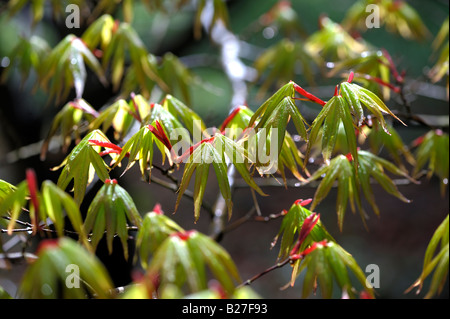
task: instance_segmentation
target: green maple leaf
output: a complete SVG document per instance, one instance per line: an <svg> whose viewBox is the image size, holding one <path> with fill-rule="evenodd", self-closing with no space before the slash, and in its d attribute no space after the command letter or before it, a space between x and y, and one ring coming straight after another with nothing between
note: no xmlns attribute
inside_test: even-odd
<svg viewBox="0 0 450 319"><path fill-rule="evenodd" d="M38 249L38 258L27 268L20 286L18 294L21 298L30 299L56 299L60 298L75 299L85 299L91 296L102 299L111 297L112 282L107 270L96 256L86 250L70 238L65 237L58 240L44 240L40 245ZM79 288L71 287L67 285L67 280L69 275L73 275L76 268L79 276L73 279L79 280ZM68 272L68 265L74 265L78 267L69 270L73 272Z"/></svg>
<svg viewBox="0 0 450 319"><path fill-rule="evenodd" d="M128 226L127 221L136 226L142 225L142 220L132 198L115 180L107 180L95 196L89 207L84 224L84 228L89 233L92 229L91 244L95 250L101 238L106 234L106 240L109 253L112 253L114 236L117 234L121 241L125 259L128 259Z"/></svg>
<svg viewBox="0 0 450 319"><path fill-rule="evenodd" d="M430 287L425 297L426 299L431 298L435 295L441 293L447 279L449 266L449 215L447 215L443 222L438 227L435 231L427 247L424 259L422 272L420 276L416 281L406 292L408 292L414 288L418 288L417 293L420 293L423 287L425 279L434 271L431 281Z"/></svg>
<svg viewBox="0 0 450 319"><path fill-rule="evenodd" d="M91 145L89 141L92 140L100 141L110 143L107 137L100 130L94 130L85 136L60 165L53 170L55 170L64 167L58 179L57 185L62 189L65 190L73 178L74 184L73 188L74 192L74 199L78 206L80 205L84 197L86 191L86 187L92 182L95 172L102 181L104 181L109 178L108 171L108 167L98 153L100 147Z"/></svg>
<svg viewBox="0 0 450 319"><path fill-rule="evenodd" d="M254 189L260 194L264 196L265 194L254 181L249 172L246 163L248 158L248 154L246 150L235 142L219 133L217 133L212 138L199 142L188 151L184 156L189 156L187 160L178 192L178 196L175 208L176 211L183 194L186 190L195 171L194 205L195 220L198 220L203 196L206 188L207 179L210 165L212 164L215 172L221 193L227 204L229 217L231 217L232 209L231 191L227 174L227 159L234 165L246 183Z"/></svg>
<svg viewBox="0 0 450 319"><path fill-rule="evenodd" d="M305 270L305 274L302 289L302 297L306 298L312 293L316 286L319 287L323 298L331 298L332 296L334 283L336 282L342 292L342 296L346 295L350 298L357 297L355 289L351 279L350 274L355 277L370 298L374 298L373 287L366 287L366 276L354 258L338 244L334 242L323 242L319 243L315 243L315 249L306 255L300 264L298 274Z"/></svg>
<svg viewBox="0 0 450 319"><path fill-rule="evenodd" d="M84 99L79 99L68 103L58 112L54 118L50 129L43 143L41 150L41 159L44 160L47 152L50 141L59 130L61 134L62 146L63 151L66 152L72 141L72 134L74 134L77 142L81 140L81 130L83 121L92 122L98 115L97 111L90 106Z"/></svg>
<svg viewBox="0 0 450 319"><path fill-rule="evenodd" d="M427 177L430 178L434 174L440 178L441 182L441 194L444 195L448 183L449 173L449 135L439 130L431 130L422 137L419 137L415 142L418 146L415 153L416 161L412 174L413 176L417 177L419 173L426 165L428 162L428 168Z"/></svg>
<svg viewBox="0 0 450 319"><path fill-rule="evenodd" d="M401 170L395 165L369 152L359 150L358 155L360 159L359 163L357 167L351 163L351 156L347 157L343 155L339 155L332 159L328 165L324 165L313 174L307 181L315 180L323 176L322 180L316 191L313 202L311 206L312 211L326 197L335 183L337 182L337 197L336 208L339 228L342 230L344 217L348 202L350 202L352 211L355 212L357 207L363 221L365 225L366 214L361 205L361 194L363 194L371 206L375 214L379 215L379 210L374 197L371 182L372 177L385 191L403 201L409 203L410 201L401 194L395 184L385 171L407 178L413 182L416 182L409 177L407 173Z"/></svg>
<svg viewBox="0 0 450 319"><path fill-rule="evenodd" d="M136 257L139 256L140 262L143 268L146 269L151 256L168 236L175 233L184 231L178 224L164 214L159 205L157 204L153 210L145 215L136 237Z"/></svg>
<svg viewBox="0 0 450 319"><path fill-rule="evenodd" d="M227 293L232 294L235 289L235 282L240 282L240 277L237 269L233 261L227 252L213 240L207 236L195 231L182 231L166 238L156 251L152 260L148 268L148 273L158 273L162 288L169 284L182 288L186 282L191 292L197 292L206 289L207 285L206 267L207 265L212 275L221 285Z"/></svg>

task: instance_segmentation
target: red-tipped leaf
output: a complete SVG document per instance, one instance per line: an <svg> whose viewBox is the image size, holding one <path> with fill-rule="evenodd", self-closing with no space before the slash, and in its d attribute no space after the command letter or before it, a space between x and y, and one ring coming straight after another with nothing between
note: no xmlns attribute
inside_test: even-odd
<svg viewBox="0 0 450 319"><path fill-rule="evenodd" d="M305 97L311 101L319 104L323 106L327 103L325 102L319 98L308 92L295 83L292 82L295 90L297 92L301 95Z"/></svg>

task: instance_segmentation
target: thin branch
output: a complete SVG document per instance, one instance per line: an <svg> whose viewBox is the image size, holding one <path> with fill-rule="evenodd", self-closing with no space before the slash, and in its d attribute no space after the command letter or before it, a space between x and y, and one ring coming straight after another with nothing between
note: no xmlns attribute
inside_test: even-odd
<svg viewBox="0 0 450 319"><path fill-rule="evenodd" d="M412 112L411 106L409 102L406 98L405 91L405 86L403 81L401 82L397 81L398 86L399 88L399 92L398 92L403 105L405 107L407 115L411 118L415 115Z"/></svg>
<svg viewBox="0 0 450 319"><path fill-rule="evenodd" d="M320 180L317 180L309 182L301 182L294 178L290 179L286 179L286 185L277 181L277 180L265 178L255 178L255 183L260 187L280 187L297 188L302 187L313 188L317 188L321 182ZM392 179L395 185L407 185L413 183L409 179L405 178ZM243 179L237 179L234 186L236 189L241 188L245 188L250 187ZM333 184L333 187L337 187L338 183L337 182ZM375 180L371 180L371 183L375 184L376 182Z"/></svg>
<svg viewBox="0 0 450 319"><path fill-rule="evenodd" d="M247 214L230 224L223 230L223 234L231 231L235 229L244 223L251 220L251 221L262 222L268 222L272 220L277 219L285 215L284 211L280 213L276 214L271 214L268 216L253 216L256 211L256 207L252 207Z"/></svg>
<svg viewBox="0 0 450 319"><path fill-rule="evenodd" d="M32 228L30 227L26 227L28 228L13 229L10 231L14 233L23 232L31 232L32 230ZM0 233L6 233L9 231L6 229L0 229Z"/></svg>
<svg viewBox="0 0 450 319"><path fill-rule="evenodd" d="M177 189L179 187L179 183L178 179L174 177L171 173L171 172L174 168L172 165L170 168L166 169L154 164L152 164L152 167L156 168L158 170L165 176L169 179L175 184L177 185Z"/></svg>
<svg viewBox="0 0 450 319"><path fill-rule="evenodd" d="M22 228L16 228L11 230L11 232L16 233L26 232L28 233L32 232L33 228L32 226L28 226L30 227ZM41 227L40 226L39 231L41 231L51 233L57 233L57 231L53 229ZM65 234L78 235L79 235L78 232L68 230L64 229L63 231ZM0 233L8 233L8 229L0 229ZM21 222L17 220L16 220L17 223Z"/></svg>
<svg viewBox="0 0 450 319"><path fill-rule="evenodd" d="M250 188L251 193L254 204L256 211L256 212L258 216L262 216L261 212L256 196L255 192L253 188Z"/></svg>
<svg viewBox="0 0 450 319"><path fill-rule="evenodd" d="M249 285L259 278L272 271L282 267L291 262L291 258L289 257L283 261L276 264L268 268L262 272L254 276L237 286L237 288L239 288L243 286Z"/></svg>
<svg viewBox="0 0 450 319"><path fill-rule="evenodd" d="M434 130L438 128L448 127L449 126L448 115L443 115L441 116L437 115L415 114L411 114L394 111L393 113L399 117L406 119L410 121L413 121L429 129L433 129Z"/></svg>
<svg viewBox="0 0 450 319"><path fill-rule="evenodd" d="M32 224L28 222L25 222L20 220L16 220L16 223L23 226L28 227L32 227ZM11 219L11 217L7 216L2 216L3 219L10 221Z"/></svg>
<svg viewBox="0 0 450 319"><path fill-rule="evenodd" d="M239 287L246 285L250 285L254 281L266 274L274 270L282 267L289 263L294 263L295 261L302 260L307 254L316 249L317 245L321 244L326 244L327 240L324 240L320 242L315 242L312 246L301 253L297 253L297 249L299 248L301 244L308 235L314 226L318 222L319 216L314 214L307 218L313 218L308 221L309 225L307 225L305 229L306 219L300 232L298 241L297 242L290 254L285 260L278 263L268 268L262 272L258 274L247 280L238 286Z"/></svg>
<svg viewBox="0 0 450 319"><path fill-rule="evenodd" d="M5 259L11 261L19 261L24 259L27 260L33 260L39 258L35 255L30 253L24 252L13 252L11 253L0 253L0 259Z"/></svg>
<svg viewBox="0 0 450 319"><path fill-rule="evenodd" d="M241 225L249 220L251 220L250 219L256 211L256 208L253 206L246 215L243 216L234 222L228 225L223 231L223 233L229 232L235 229Z"/></svg>

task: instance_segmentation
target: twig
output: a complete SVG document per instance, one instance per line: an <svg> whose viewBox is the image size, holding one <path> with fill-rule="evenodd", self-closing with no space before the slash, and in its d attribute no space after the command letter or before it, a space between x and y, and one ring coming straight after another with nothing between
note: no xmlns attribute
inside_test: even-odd
<svg viewBox="0 0 450 319"><path fill-rule="evenodd" d="M251 193L254 204L256 211L256 212L258 216L262 216L261 212L256 196L255 192L253 188L250 188Z"/></svg>
<svg viewBox="0 0 450 319"><path fill-rule="evenodd" d="M411 106L407 99L406 100L405 91L405 86L403 80L402 82L398 82L397 80L397 82L399 89L399 95L403 105L405 108L408 116L411 118L414 116L412 112Z"/></svg>
<svg viewBox="0 0 450 319"><path fill-rule="evenodd" d="M291 262L291 258L289 257L283 261L276 264L268 268L262 272L256 275L245 281L236 287L239 288L243 286L248 285L249 285L259 278L272 271L282 267Z"/></svg>
<svg viewBox="0 0 450 319"><path fill-rule="evenodd" d="M32 224L28 222L25 222L20 220L16 220L16 223L20 225L28 227L32 227ZM2 216L3 219L10 221L11 219L11 217L7 216Z"/></svg>
<svg viewBox="0 0 450 319"><path fill-rule="evenodd" d="M15 233L26 232L31 232L33 229L32 225L28 227L24 228L16 228L11 230L11 232ZM51 233L57 233L57 231L53 229L41 227L40 226L39 231L41 231ZM78 235L78 232L68 230L64 229L63 232L67 234ZM0 233L8 233L8 229L0 229ZM17 220L16 220L17 223L21 222Z"/></svg>
<svg viewBox="0 0 450 319"><path fill-rule="evenodd" d="M250 220L251 218L254 214L257 208L253 207L252 207L247 214L243 216L226 227L223 231L223 233L229 232L235 229L244 223ZM283 212L276 214L271 214L268 216L254 216L252 220L252 221L261 222L268 222L272 220L277 219L285 215L285 214L286 213Z"/></svg>
<svg viewBox="0 0 450 319"><path fill-rule="evenodd" d="M18 232L31 232L32 230L32 228L30 227L26 227L28 228L13 229L10 231L15 233ZM6 229L0 229L0 233L6 233L9 231Z"/></svg>
<svg viewBox="0 0 450 319"><path fill-rule="evenodd" d="M174 168L172 165L170 168L166 169L154 164L152 164L152 168L153 167L160 171L160 172L174 183L176 184L177 188L179 187L179 183L178 179L174 177L171 173L171 169L172 171Z"/></svg>
<svg viewBox="0 0 450 319"><path fill-rule="evenodd" d="M421 125L433 130L438 128L439 127L443 127L443 125L439 125L439 123L431 123L426 121L422 116L417 114L412 114L399 112L395 112L393 113L399 117L401 117L407 119L407 120L416 122ZM445 117L448 118L448 116Z"/></svg>
<svg viewBox="0 0 450 319"><path fill-rule="evenodd" d="M25 260L30 259L35 259L39 258L35 255L30 253L24 252L14 252L10 253L0 253L0 259L6 259L10 261L22 260L25 259Z"/></svg>
<svg viewBox="0 0 450 319"><path fill-rule="evenodd" d="M226 227L223 231L223 233L229 232L235 229L250 219L256 211L256 210L255 206L253 206L246 215L243 216L237 220Z"/></svg>
<svg viewBox="0 0 450 319"><path fill-rule="evenodd" d="M321 182L320 180L317 180L309 182L301 182L294 178L286 180L286 185L277 181L272 179L262 178L255 178L254 180L256 184L260 187L282 187L297 188L301 187L306 188L304 187L311 188L317 188ZM405 178L400 178L392 180L395 185L407 185L413 183L409 179ZM239 188L244 188L251 187L242 179L236 179L235 183L234 188L238 189ZM337 187L338 183L337 182L333 184L333 187ZM370 182L376 184L376 181L371 179Z"/></svg>

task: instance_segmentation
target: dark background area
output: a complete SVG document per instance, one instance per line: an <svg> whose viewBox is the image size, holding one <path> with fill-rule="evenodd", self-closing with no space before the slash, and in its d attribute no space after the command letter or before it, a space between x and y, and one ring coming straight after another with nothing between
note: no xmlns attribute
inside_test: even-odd
<svg viewBox="0 0 450 319"><path fill-rule="evenodd" d="M364 271L367 264L378 264L381 274L380 287L377 291L377 298L421 298L424 294L417 296L413 293L403 293L420 275L425 251L433 232L449 212L448 189L444 197L440 196L438 179L434 177L430 180L421 179L421 184L400 186L400 191L413 202L406 204L384 192L380 187L374 186L375 195L381 214L379 218L366 206L369 213L368 230L364 229L360 217L347 211L342 234L338 229L335 208L336 190L332 190L328 198L317 209L325 226L340 245L353 255ZM53 172L49 169L60 164L66 155L56 151L50 153L45 162L40 161L37 151L32 155L14 151L42 140L47 133L52 119L62 105L46 105L46 95L41 91L31 92L35 79L33 73L21 89L20 76L16 71L0 89L0 178L16 185L25 178L25 169L31 167L35 169L41 182L46 179L56 181L60 171ZM147 11L136 1L133 25L151 53L160 56L169 51L180 57L190 57L200 54L207 54L217 60L220 52L205 35L198 42L192 37L193 12L182 12L171 17L166 34L157 33L158 19L163 19ZM232 256L244 280L275 264L279 246L270 251L270 243L278 232L281 219L266 223L250 221L225 235L221 243ZM193 202L183 198L176 214L172 215L177 194L172 191L141 181L139 169L135 167L119 179L119 183L132 195L141 214L151 210L156 203L160 203L164 211L184 228L209 233L210 216L203 210L199 222L194 225ZM218 126L229 113L231 86L218 63L207 64L190 68L207 86L194 84L191 88L192 98L191 107L205 120L208 127ZM434 63L430 39L422 43L406 40L381 28L371 30L361 35L372 45L388 49L401 70L405 69L408 77L427 82L426 72ZM30 12L26 9L9 21L4 14L0 14L0 61L11 52L19 35L39 34L53 46L68 33L75 32L55 23L47 14L44 19L34 30L30 29ZM354 1L341 0L337 1L316 0L312 1L292 1L301 23L310 35L318 29L318 16L325 12L333 21L340 22ZM228 2L232 32L239 34L275 4L276 0L236 0ZM290 279L291 271L289 267L284 267L256 280L251 287L264 298L299 298L301 294L300 280L291 288L280 290ZM287 191L282 187L269 187L264 190L271 196L257 197L263 214L268 215L288 209L297 198L313 198L315 189L308 187L291 188ZM448 14L448 1L408 1L420 14L434 37ZM410 95L413 113L435 115L448 114L448 101L417 95ZM104 87L92 76L82 97L98 110L116 96L110 87ZM249 188L239 188L234 191L234 205L232 222L247 213L253 205ZM116 255L109 260L103 259L120 285L129 281L129 268ZM407 144L428 130L420 126L397 127ZM214 173L210 175L204 201L213 204L219 193ZM23 266L12 271L0 270L0 285L19 281ZM265 39L259 32L247 40L258 48L267 48L282 38ZM254 110L263 102L255 98L258 86L249 83L248 106ZM319 86L337 83L336 79L326 79L319 76L317 80ZM86 198L85 203L94 196L98 187L94 186ZM440 298L448 298L448 281ZM299 84L306 83L300 74L295 80ZM439 83L438 92L445 91L443 83ZM391 100L388 105L395 107L397 102ZM74 33L82 35L83 27ZM243 59L249 66L253 61ZM182 170L175 175L181 179ZM17 154L24 158L15 160Z"/></svg>

